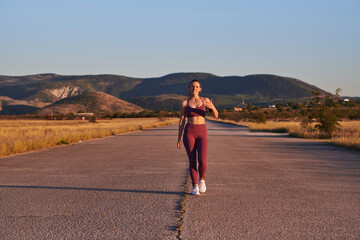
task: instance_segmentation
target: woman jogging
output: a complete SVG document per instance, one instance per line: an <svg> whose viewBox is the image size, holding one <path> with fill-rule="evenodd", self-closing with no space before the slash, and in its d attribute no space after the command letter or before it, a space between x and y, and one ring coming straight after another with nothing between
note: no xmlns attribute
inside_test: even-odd
<svg viewBox="0 0 360 240"><path fill-rule="evenodd" d="M213 117L218 118L218 112L211 100L198 96L202 89L201 88L200 80L195 79L190 82L188 89L189 91L189 98L181 103L181 112L179 124L179 128L177 148L181 150L181 137L184 129L183 141L189 160L189 164L190 174L193 186L193 193L191 194L198 195L206 191L205 179L205 175L207 164L207 154L208 144L207 131L205 121L206 107L212 113ZM188 120L185 127L185 115ZM200 183L198 183L198 175L200 175ZM197 161L198 163L198 169L197 166Z"/></svg>

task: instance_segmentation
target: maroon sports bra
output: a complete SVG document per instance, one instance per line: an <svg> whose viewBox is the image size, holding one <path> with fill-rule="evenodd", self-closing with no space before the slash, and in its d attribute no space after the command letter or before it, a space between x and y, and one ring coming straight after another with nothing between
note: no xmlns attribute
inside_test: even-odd
<svg viewBox="0 0 360 240"><path fill-rule="evenodd" d="M205 117L206 112L206 108L204 103L202 99L203 98L200 98L203 104L199 107L195 108L190 107L188 103L188 99L187 102L186 112L187 118L199 116Z"/></svg>

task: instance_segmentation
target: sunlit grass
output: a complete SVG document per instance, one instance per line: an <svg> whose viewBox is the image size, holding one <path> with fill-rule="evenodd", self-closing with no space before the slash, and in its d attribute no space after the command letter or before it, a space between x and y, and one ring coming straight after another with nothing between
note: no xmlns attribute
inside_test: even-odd
<svg viewBox="0 0 360 240"><path fill-rule="evenodd" d="M58 145L88 140L98 138L144 129L161 126L177 122L178 119L171 119L161 120L157 118L129 118L125 119L99 120L95 123L81 120L0 120L0 157L3 156L29 151L42 149Z"/></svg>
<svg viewBox="0 0 360 240"><path fill-rule="evenodd" d="M231 124L246 126L252 131L266 131L288 133L292 136L309 139L321 139L324 141L340 146L347 147L347 148L360 150L360 121L340 121L341 128L333 133L329 139L325 139L326 136L327 135L314 128L315 123L311 124L307 128L302 128L299 121L268 121L265 123L245 122L241 121L237 122L232 120L224 120L220 119L216 121L231 123ZM209 118L211 120L215 119Z"/></svg>
<svg viewBox="0 0 360 240"><path fill-rule="evenodd" d="M354 149L360 150L360 121L348 121L344 122L340 122L342 130L340 132L336 132L330 141L334 144L344 146L349 148Z"/></svg>

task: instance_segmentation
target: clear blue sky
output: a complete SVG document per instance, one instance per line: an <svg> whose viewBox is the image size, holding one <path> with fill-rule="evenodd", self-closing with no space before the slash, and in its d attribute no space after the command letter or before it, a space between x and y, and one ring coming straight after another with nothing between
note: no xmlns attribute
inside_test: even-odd
<svg viewBox="0 0 360 240"><path fill-rule="evenodd" d="M125 1L101 0L0 0L0 75L22 75L42 73L53 73L70 75L95 74L109 73L134 77L156 77L175 72L208 72L221 76L259 74L272 74L297 78L331 92L339 87L343 89L342 95L360 96L360 0L226 0L222 1L214 0L181 1L169 0L131 0Z"/></svg>

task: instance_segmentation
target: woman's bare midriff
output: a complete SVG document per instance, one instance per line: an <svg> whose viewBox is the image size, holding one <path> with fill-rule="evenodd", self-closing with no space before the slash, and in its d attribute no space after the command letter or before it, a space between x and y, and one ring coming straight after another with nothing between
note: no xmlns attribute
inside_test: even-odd
<svg viewBox="0 0 360 240"><path fill-rule="evenodd" d="M200 116L195 116L197 117L192 117L188 118L188 123L194 124L197 125L201 124L205 124L205 118Z"/></svg>

